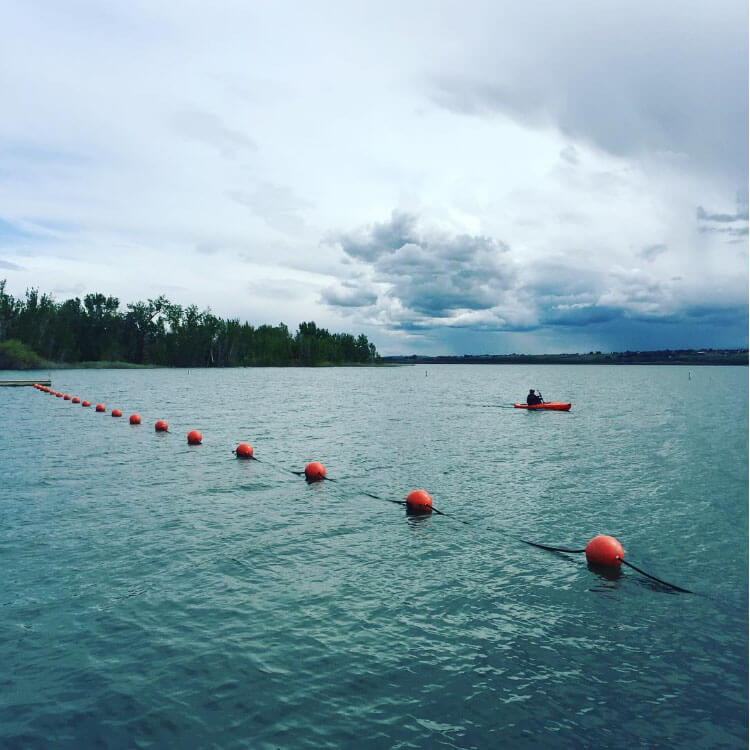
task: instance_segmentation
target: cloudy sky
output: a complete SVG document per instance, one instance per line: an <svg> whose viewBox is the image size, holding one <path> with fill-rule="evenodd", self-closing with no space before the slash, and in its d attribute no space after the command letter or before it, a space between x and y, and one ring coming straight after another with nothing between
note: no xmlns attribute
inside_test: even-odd
<svg viewBox="0 0 750 750"><path fill-rule="evenodd" d="M512 2L508 0L208 1L0 0L0 276L15 296L34 286L61 300L99 290L127 302L159 296L258 324L312 320L334 331L366 332L382 354L544 352L748 345L748 14L746 0Z"/></svg>

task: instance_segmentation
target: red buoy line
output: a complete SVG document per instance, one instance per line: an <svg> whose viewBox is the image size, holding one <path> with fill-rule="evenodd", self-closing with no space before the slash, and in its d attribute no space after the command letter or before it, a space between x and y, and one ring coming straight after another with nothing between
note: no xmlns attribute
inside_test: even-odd
<svg viewBox="0 0 750 750"><path fill-rule="evenodd" d="M587 561L590 565L605 568L618 568L622 565L629 567L648 578L677 591L690 594L694 592L665 581L646 572L625 560L625 552L620 542L614 537L606 535L600 535L590 540L585 549L570 549L543 545L523 539L519 540L532 546L549 551L568 553L568 554L585 553Z"/></svg>
<svg viewBox="0 0 750 750"><path fill-rule="evenodd" d="M623 565L656 582L677 591L690 594L694 592L665 581L650 574L625 560L625 551L621 543L614 537L607 535L598 535L589 541L584 549L572 549L545 545L519 538L520 542L543 550L571 554L585 553L588 564L593 567L616 569ZM425 489L417 489L410 492L403 501L383 497L360 489L361 494L371 498L405 506L408 514L428 515L434 512L467 525L469 522L446 513L435 507L432 496ZM273 466L282 471L305 477L308 483L323 481L338 482L327 476L326 467L319 461L308 462L303 471L289 470L256 457L252 445L248 443L241 443L233 452L240 459L250 459ZM42 392L88 407L92 403L35 383L34 388ZM202 444L203 436L199 430L191 430L187 437L188 444L193 446ZM160 419L155 424L155 432L169 432L166 420ZM141 417L137 413L130 416L130 425L141 425ZM114 417L122 417L122 411L116 408L110 413ZM105 406L100 403L94 408L98 412L106 411Z"/></svg>

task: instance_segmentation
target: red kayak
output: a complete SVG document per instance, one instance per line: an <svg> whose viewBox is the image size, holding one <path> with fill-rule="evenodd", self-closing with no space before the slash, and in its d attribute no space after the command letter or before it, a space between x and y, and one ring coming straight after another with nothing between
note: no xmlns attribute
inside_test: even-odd
<svg viewBox="0 0 750 750"><path fill-rule="evenodd" d="M514 404L514 408L519 408L533 410L546 410L569 411L571 408L571 403L551 402L546 402L544 403L531 405L518 403Z"/></svg>

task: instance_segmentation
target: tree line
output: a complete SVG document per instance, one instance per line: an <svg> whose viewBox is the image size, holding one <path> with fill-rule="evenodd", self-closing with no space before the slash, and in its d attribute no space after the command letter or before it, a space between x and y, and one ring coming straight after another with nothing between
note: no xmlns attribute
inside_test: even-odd
<svg viewBox="0 0 750 750"><path fill-rule="evenodd" d="M0 282L0 343L18 342L46 360L62 363L117 361L141 365L170 366L269 366L372 363L380 359L374 346L363 333L356 337L347 333L331 333L312 322L301 322L294 336L285 324L253 326L235 319L223 319L192 304L186 307L170 302L165 296L129 304L121 311L119 298L96 293L58 303L49 295L34 289L27 290L24 298L15 298L5 291L6 281Z"/></svg>

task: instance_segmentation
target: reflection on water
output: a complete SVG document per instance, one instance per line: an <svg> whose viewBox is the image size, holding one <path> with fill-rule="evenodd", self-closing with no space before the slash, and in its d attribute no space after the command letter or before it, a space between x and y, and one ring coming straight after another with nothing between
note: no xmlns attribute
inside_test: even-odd
<svg viewBox="0 0 750 750"><path fill-rule="evenodd" d="M587 562L587 568L601 578L607 581L617 581L623 576L622 567L611 567L599 565Z"/></svg>

